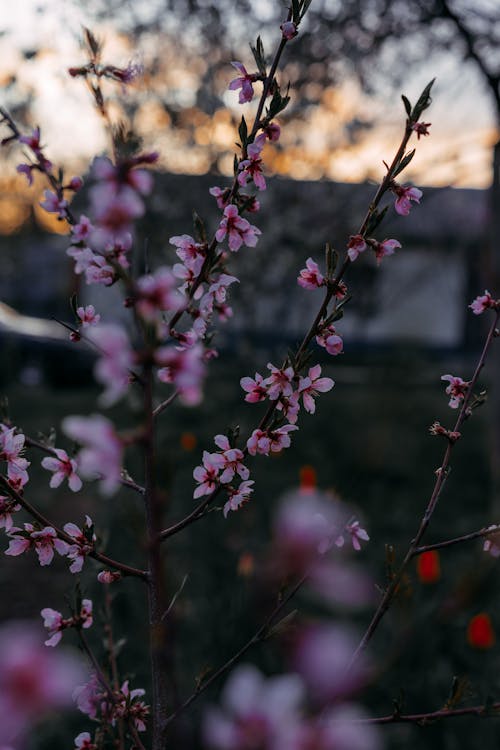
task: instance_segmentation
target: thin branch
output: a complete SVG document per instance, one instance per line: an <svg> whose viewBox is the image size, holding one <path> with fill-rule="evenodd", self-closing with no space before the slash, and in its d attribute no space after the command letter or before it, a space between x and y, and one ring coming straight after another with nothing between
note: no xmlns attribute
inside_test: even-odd
<svg viewBox="0 0 500 750"><path fill-rule="evenodd" d="M367 629L353 655L349 664L348 669L354 664L360 654L366 647L384 616L400 586L401 581L411 560L419 546L420 542L428 527L442 491L448 474L451 455L455 442L448 441L442 463L436 473L437 477L431 496L415 537L411 542L403 561L386 590L377 608ZM473 376L470 382L455 424L453 431L458 433L464 422L470 415L470 402L481 371L484 365L488 351L494 338L500 315L500 311L497 311L490 328Z"/></svg>
<svg viewBox="0 0 500 750"><path fill-rule="evenodd" d="M423 726L429 723L444 719L454 718L467 715L472 715L478 718L500 718L497 712L500 712L500 701L489 704L455 709L442 709L431 712L427 712L414 714L403 714L395 713L391 715L380 717L356 719L349 720L349 723L356 724L383 724L406 723L415 723Z"/></svg>
<svg viewBox="0 0 500 750"><path fill-rule="evenodd" d="M155 418L165 410L176 399L179 394L179 392L177 389L172 395L158 405L153 411L153 417Z"/></svg>
<svg viewBox="0 0 500 750"><path fill-rule="evenodd" d="M70 545L74 545L75 539L61 529L49 519L39 511L17 491L13 489L5 476L0 475L0 486L20 505L37 521L44 527L52 527L56 532L58 537ZM87 553L87 556L92 558L109 567L121 572L124 576L132 576L147 580L148 576L147 572L121 562L117 561L98 551L93 550Z"/></svg>
<svg viewBox="0 0 500 750"><path fill-rule="evenodd" d="M178 707L166 720L166 725L170 724L196 700L201 693L202 693L231 668L234 664L240 660L242 656L256 644L265 640L269 633L270 628L277 617L283 610L307 579L307 575L304 575L277 605L251 638L229 659L222 665L204 682L196 686L195 692Z"/></svg>
<svg viewBox="0 0 500 750"><path fill-rule="evenodd" d="M479 538L500 533L500 524L496 524L485 527L477 531L464 535L432 544L417 547L413 552L414 557L429 551L441 549Z"/></svg>

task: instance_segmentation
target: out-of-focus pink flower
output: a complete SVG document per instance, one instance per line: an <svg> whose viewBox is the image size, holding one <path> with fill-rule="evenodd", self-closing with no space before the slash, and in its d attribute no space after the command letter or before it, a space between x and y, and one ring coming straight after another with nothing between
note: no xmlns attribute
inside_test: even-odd
<svg viewBox="0 0 500 750"><path fill-rule="evenodd" d="M97 579L100 583L105 584L110 584L118 580L122 577L121 573L117 571L103 570L97 575Z"/></svg>
<svg viewBox="0 0 500 750"><path fill-rule="evenodd" d="M53 192L49 190L45 190L44 193L45 199L39 205L50 213L57 213L59 218L63 219L66 218L68 203L67 199L60 198Z"/></svg>
<svg viewBox="0 0 500 750"><path fill-rule="evenodd" d="M61 449L54 449L55 456L45 457L41 463L42 467L53 472L50 482L50 487L55 488L59 487L66 477L69 487L73 492L79 491L82 485L82 481L76 472L77 466L75 459L70 459L65 451Z"/></svg>
<svg viewBox="0 0 500 750"><path fill-rule="evenodd" d="M86 732L82 732L74 739L75 745L76 750L97 750L97 747L92 741L90 733Z"/></svg>
<svg viewBox="0 0 500 750"><path fill-rule="evenodd" d="M198 343L189 348L179 351L174 347L169 346L159 348L155 354L155 361L162 366L158 371L158 377L161 382L173 383L179 391L180 400L187 406L194 406L199 404L202 399L202 386L206 368L204 362L203 349Z"/></svg>
<svg viewBox="0 0 500 750"><path fill-rule="evenodd" d="M89 479L101 479L100 487L103 494L109 495L115 492L120 483L123 448L122 442L117 435L111 422L101 415L93 415L88 417L68 416L62 421L62 429L69 437L83 446L77 457L80 474Z"/></svg>
<svg viewBox="0 0 500 750"><path fill-rule="evenodd" d="M497 307L497 303L492 297L490 293L486 289L484 295L481 295L475 298L469 307L473 312L476 315L482 314L486 309Z"/></svg>
<svg viewBox="0 0 500 750"><path fill-rule="evenodd" d="M263 127L263 131L271 143L272 142L276 142L279 140L281 132L280 126L276 123L269 123Z"/></svg>
<svg viewBox="0 0 500 750"><path fill-rule="evenodd" d="M0 746L20 748L29 731L48 713L62 710L71 703L71 693L75 685L82 679L83 669L77 660L68 654L55 652L45 648L36 627L21 622L13 622L0 626Z"/></svg>
<svg viewBox="0 0 500 750"><path fill-rule="evenodd" d="M196 467L193 471L193 476L198 484L193 494L194 500L204 495L208 495L212 493L220 483L219 473L224 466L224 459L222 455L218 453L210 453L204 450L203 455L203 465Z"/></svg>
<svg viewBox="0 0 500 750"><path fill-rule="evenodd" d="M364 252L367 248L367 244L364 239L362 235L357 234L350 236L348 244L348 257L352 262L356 260L360 253Z"/></svg>
<svg viewBox="0 0 500 750"><path fill-rule="evenodd" d="M266 184L264 176L262 172L262 163L261 154L266 138L265 134L260 134L253 143L248 146L247 151L248 158L241 161L238 166L239 172L237 180L239 185L244 186L251 180L259 190L266 190Z"/></svg>
<svg viewBox="0 0 500 750"><path fill-rule="evenodd" d="M496 558L500 558L500 534L499 534L496 526L492 526L492 530L496 531L496 533L492 533L492 535L487 537L484 541L483 547L483 551L489 553L492 557Z"/></svg>
<svg viewBox="0 0 500 750"><path fill-rule="evenodd" d="M26 469L31 465L26 459L20 456L24 449L25 437L23 433L16 433L16 427L10 428L3 424L0 424L0 460L7 460L7 475L10 482L21 488L30 480Z"/></svg>
<svg viewBox="0 0 500 750"><path fill-rule="evenodd" d="M134 363L134 353L131 347L128 335L124 328L116 324L103 324L93 328L88 332L88 337L97 347L101 355L94 368L94 373L97 380L105 386L105 390L99 399L104 406L110 406L123 396L127 390L130 383L130 370Z"/></svg>
<svg viewBox="0 0 500 750"><path fill-rule="evenodd" d="M33 182L33 171L36 167L34 165L25 163L20 163L22 164L17 165L16 170L20 174L24 174L28 181L29 186L32 186Z"/></svg>
<svg viewBox="0 0 500 750"><path fill-rule="evenodd" d="M325 280L323 276L320 272L317 263L310 258L308 258L306 262L306 269L301 270L297 282L302 287L310 290L318 288L325 284Z"/></svg>
<svg viewBox="0 0 500 750"><path fill-rule="evenodd" d="M254 247L257 243L258 237L261 233L259 229L240 216L236 205L230 203L224 210L224 216L216 233L217 242L222 242L227 234L229 247L231 251L235 252L244 244L250 247Z"/></svg>
<svg viewBox="0 0 500 750"><path fill-rule="evenodd" d="M337 333L333 324L329 324L328 326L324 326L320 329L320 333L316 337L316 341L318 345L324 347L329 354L333 356L336 356L342 353L343 349L343 340Z"/></svg>
<svg viewBox="0 0 500 750"><path fill-rule="evenodd" d="M292 21L286 21L279 26L282 32L283 38L288 41L292 40L296 35L297 37L298 32L296 24Z"/></svg>
<svg viewBox="0 0 500 750"><path fill-rule="evenodd" d="M228 501L224 504L223 513L224 517L227 517L229 511L236 511L245 503L250 499L250 496L253 491L254 480L246 480L241 482L238 488L230 487L227 488L228 494Z"/></svg>
<svg viewBox="0 0 500 750"><path fill-rule="evenodd" d="M73 242L83 242L87 240L91 234L94 228L89 218L85 215L81 215L80 220L77 224L72 227L71 231Z"/></svg>
<svg viewBox="0 0 500 750"><path fill-rule="evenodd" d="M101 73L104 77L109 78L125 85L133 82L143 75L144 71L143 65L137 62L130 61L126 68L121 68L111 65L106 65L103 69Z"/></svg>
<svg viewBox="0 0 500 750"><path fill-rule="evenodd" d="M259 74L249 74L244 65L240 62L233 61L231 64L240 74L240 76L232 80L228 86L229 90L234 90L241 89L239 96L239 103L242 104L251 101L254 95L253 86L254 82L259 79Z"/></svg>
<svg viewBox="0 0 500 750"><path fill-rule="evenodd" d="M337 700L350 694L361 686L366 676L367 668L365 659L358 659L352 667L348 669L352 655L356 649L357 640L351 632L339 626L325 625L321 624L311 626L302 631L295 646L292 662L294 667L304 679L314 698L322 704Z"/></svg>
<svg viewBox="0 0 500 750"><path fill-rule="evenodd" d="M405 216L410 213L411 205L411 200L419 204L423 193L419 188L409 186L405 187L395 184L392 189L396 196L395 209L398 214Z"/></svg>
<svg viewBox="0 0 500 750"><path fill-rule="evenodd" d="M33 151L37 154L40 152L41 147L40 143L40 139L41 135L40 129L37 125L33 130L30 135L27 136L23 135L19 136L18 140L20 144L26 145Z"/></svg>
<svg viewBox="0 0 500 750"><path fill-rule="evenodd" d="M90 679L85 684L75 687L72 694L73 699L76 703L79 710L87 715L91 718L96 718L98 709L101 707L101 702L105 693L96 673L93 673Z"/></svg>
<svg viewBox="0 0 500 750"><path fill-rule="evenodd" d="M431 123L420 122L416 122L411 125L412 130L417 133L418 141L420 138L420 136L425 136L429 135L428 129L431 125Z"/></svg>
<svg viewBox="0 0 500 750"><path fill-rule="evenodd" d="M461 402L464 398L469 386L469 383L460 377L454 376L448 374L441 377L441 380L450 382L446 389L446 394L450 396L449 406L454 409L458 408Z"/></svg>
<svg viewBox="0 0 500 750"><path fill-rule="evenodd" d="M22 507L10 498L6 496L0 496L0 528L4 528L6 532L10 531L13 526L13 522L12 513L19 511Z"/></svg>
<svg viewBox="0 0 500 750"><path fill-rule="evenodd" d="M183 301L182 297L177 290L177 281L171 269L165 266L157 269L154 273L137 279L136 297L137 295L136 308L139 314L147 320L153 322L156 318L159 312L163 311L176 310L183 306Z"/></svg>
<svg viewBox="0 0 500 750"><path fill-rule="evenodd" d="M383 257L388 256L394 254L395 250L402 247L400 242L394 239L386 239L381 242L374 242L373 247L377 261L379 265Z"/></svg>
<svg viewBox="0 0 500 750"><path fill-rule="evenodd" d="M315 404L314 397L321 393L327 392L333 388L335 384L331 378L325 377L321 378L321 365L316 365L309 369L308 376L300 378L298 389L302 397L305 410L309 413L315 414Z"/></svg>
<svg viewBox="0 0 500 750"><path fill-rule="evenodd" d="M257 403L267 398L267 387L266 382L262 376L258 373L255 373L255 379L248 377L244 377L240 380L240 384L243 390L246 391L245 401L252 403Z"/></svg>
<svg viewBox="0 0 500 750"><path fill-rule="evenodd" d="M89 305L84 307L78 307L76 312L79 319L83 328L98 324L101 316L95 312L95 309L93 305Z"/></svg>
<svg viewBox="0 0 500 750"><path fill-rule="evenodd" d="M283 675L267 679L254 667L249 665L241 665L234 670L228 679L222 693L222 709L212 708L206 715L203 734L208 746L217 750L283 750L288 746L281 741L292 725L299 722L300 705L304 697L303 685L298 675Z"/></svg>

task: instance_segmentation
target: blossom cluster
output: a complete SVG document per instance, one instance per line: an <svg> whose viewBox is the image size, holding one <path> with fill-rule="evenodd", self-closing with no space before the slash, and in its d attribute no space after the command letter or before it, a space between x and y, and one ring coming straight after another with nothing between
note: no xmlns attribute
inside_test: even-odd
<svg viewBox="0 0 500 750"><path fill-rule="evenodd" d="M86 683L75 688L73 692L73 698L79 710L93 720L97 720L104 724L115 726L117 720L122 719L130 720L137 731L142 732L146 731L146 721L150 712L150 708L141 698L145 695L145 691L140 688L130 690L128 680L124 681L119 689L111 692L104 687L97 674L93 673ZM90 743L90 734L85 736L79 735L81 743ZM75 743L77 747L83 747L88 749L88 745Z"/></svg>

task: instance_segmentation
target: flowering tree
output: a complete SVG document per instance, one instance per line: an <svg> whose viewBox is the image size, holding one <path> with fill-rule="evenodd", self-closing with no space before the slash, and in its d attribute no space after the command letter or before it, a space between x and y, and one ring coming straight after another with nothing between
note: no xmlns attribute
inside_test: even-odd
<svg viewBox="0 0 500 750"><path fill-rule="evenodd" d="M164 553L171 539L216 510L228 519L250 501L256 484L251 477L252 461L290 448L303 411L315 415L318 398L332 390L334 383L313 360L319 349L336 358L344 349L337 325L350 299L346 280L350 266L372 252L377 266L402 247L400 241L380 235L380 225L390 206L403 217L422 199L422 191L399 180L416 151L407 149L411 138L429 135L430 124L421 119L430 104L431 81L414 105L402 97L406 115L402 139L359 226L348 239L342 257L327 244L324 265L309 257L296 279L305 292L321 290L323 299L300 344L280 363L241 378L242 397L258 412L250 435L241 437L236 429L215 436L193 469L193 509L172 523L159 477L158 422L175 400L187 408L201 404L208 362L217 354L212 341L214 325L231 317L230 286L243 282L231 273L231 256L257 244L261 233L252 218L259 210L258 191L266 190L264 163L266 144L280 139L277 118L290 102L276 75L285 48L298 34L310 1L294 0L281 26L276 50L269 64L260 38L252 48L255 69L233 61L237 76L228 83L242 105L252 102L260 89L252 122L242 115L232 184L210 188L221 216L212 232L196 217L194 235L171 236L179 263L157 267L142 275L134 273L134 222L145 213L145 199L153 190L152 166L158 154L128 151L119 131L111 127L104 86L106 79L125 85L140 73L136 67L119 68L104 61L101 45L89 30L84 33L89 60L68 72L86 83L111 132L111 158L99 156L92 165L88 215L75 216L70 198L83 187L82 177L67 178L46 156L39 127L24 135L7 111L0 111L7 134L1 143L22 145L26 157L17 169L32 183L34 172L44 176L48 184L41 206L69 224L70 248L75 271L89 285L120 286L129 316L127 327L72 299L74 322L66 325L73 345L88 344L97 354L94 377L103 388L98 405L105 409L120 403L131 390L142 405L135 420L123 431L101 413L65 416L56 441L40 441L24 433L9 416L0 425L1 490L0 519L9 543L4 553L14 557L34 552L40 566L50 566L56 555L67 558L72 575L86 573L97 562L101 604L108 613L105 660L100 658L91 638L95 606L77 583L68 614L45 606L41 612L46 633L45 650L58 646L73 631L92 671L79 681L66 662L51 661L49 672L62 675L55 686L41 674L48 656L33 645L33 636L5 634L6 642L15 642L22 656L11 666L11 654L1 649L0 703L13 719L0 728L0 738L5 747L22 747L33 721L46 709L63 704L70 675L74 680L73 697L87 724L75 740L76 748L164 748L177 718L212 684L231 670L219 707L208 711L201 732L206 746L226 750L377 748L380 741L372 725L485 712L485 705L456 709L453 704L430 714L406 715L398 709L390 717L365 717L351 695L370 678L372 666L364 651L395 597L413 559L472 538L485 538L485 550L497 556L496 525L430 546L422 544L449 471L451 455L464 424L484 398L476 393L478 378L497 330L500 304L487 290L470 304L473 314L488 313L492 320L477 366L469 381L457 375L443 375L450 406L458 415L450 430L435 421L430 433L444 439L445 449L428 504L408 549L380 596L364 636L357 642L350 631L322 616L293 628L289 673L267 679L253 665L236 666L253 646L285 631L293 618L287 606L299 589L306 589L323 608L339 602L350 608L373 602L373 585L368 575L352 564L345 548L359 549L370 538L358 519L326 493L290 494L274 518L272 552L265 559L266 579L279 593L276 604L252 638L210 675L201 675L191 696L177 698L172 682L173 653L168 616L180 592L171 595ZM66 482L70 492L80 493L84 482L97 482L100 494L109 497L127 488L143 501L143 567L107 556L91 516L59 526L39 510L29 490L29 469L38 451L52 489ZM151 686L147 692L120 673L110 619L110 587L119 587L127 577L146 590ZM144 475L136 480L128 472L132 455L139 455ZM19 680L29 681L31 693L20 697Z"/></svg>

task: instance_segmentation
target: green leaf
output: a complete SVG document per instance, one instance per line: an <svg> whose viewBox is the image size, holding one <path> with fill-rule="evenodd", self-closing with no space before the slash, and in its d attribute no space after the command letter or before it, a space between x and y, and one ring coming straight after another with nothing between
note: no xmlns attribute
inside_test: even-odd
<svg viewBox="0 0 500 750"><path fill-rule="evenodd" d="M73 293L70 298L70 306L76 318L78 318L77 311L78 303L77 294Z"/></svg>
<svg viewBox="0 0 500 750"><path fill-rule="evenodd" d="M301 4L300 0L292 0L292 21L296 24L300 23L301 13Z"/></svg>
<svg viewBox="0 0 500 750"><path fill-rule="evenodd" d="M371 216L366 230L365 235L372 235L378 227L384 218L388 210L389 206L384 206L386 207L379 212L375 210Z"/></svg>
<svg viewBox="0 0 500 750"><path fill-rule="evenodd" d="M300 19L302 19L308 10L312 2L312 0L302 0L301 10Z"/></svg>
<svg viewBox="0 0 500 750"><path fill-rule="evenodd" d="M240 137L242 148L246 149L248 138L248 130L246 122L244 117L242 116L238 131Z"/></svg>
<svg viewBox="0 0 500 750"><path fill-rule="evenodd" d="M430 94L433 85L435 81L434 77L427 85L422 92L412 112L411 119L414 123L418 121L423 111L429 107L432 101Z"/></svg>
<svg viewBox="0 0 500 750"><path fill-rule="evenodd" d="M264 77L268 76L267 75L264 49L262 41L260 36L257 37L255 48L253 45L250 45L256 64L260 74Z"/></svg>
<svg viewBox="0 0 500 750"><path fill-rule="evenodd" d="M281 635L289 629L296 617L298 613L297 608L286 615L282 618L275 624L269 628L263 636L263 641L273 637L277 635Z"/></svg>
<svg viewBox="0 0 500 750"><path fill-rule="evenodd" d="M412 107L411 103L405 95L401 96L405 108L406 114L407 112L408 117L411 117Z"/></svg>
<svg viewBox="0 0 500 750"><path fill-rule="evenodd" d="M395 177L399 174L406 168L413 158L415 153L415 149L405 155L400 162L391 176Z"/></svg>
<svg viewBox="0 0 500 750"><path fill-rule="evenodd" d="M205 225L203 221L196 211L193 211L193 222L196 236L201 243L207 243L207 235Z"/></svg>

